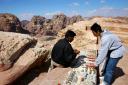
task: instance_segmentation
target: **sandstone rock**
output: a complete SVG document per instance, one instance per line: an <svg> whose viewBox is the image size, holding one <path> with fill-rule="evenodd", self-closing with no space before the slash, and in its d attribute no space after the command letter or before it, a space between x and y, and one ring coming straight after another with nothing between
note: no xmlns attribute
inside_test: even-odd
<svg viewBox="0 0 128 85"><path fill-rule="evenodd" d="M25 29L26 29L25 26L30 22L27 20L22 20L21 22L21 26Z"/></svg>
<svg viewBox="0 0 128 85"><path fill-rule="evenodd" d="M34 38L29 36L29 35L15 33L7 32L0 32L0 62L0 71L3 71L1 72L0 73L0 85L6 85L11 83L19 77L28 70L33 67L39 65L45 61L49 53L50 52L43 47L38 44L36 44L37 40L37 39Z"/></svg>
<svg viewBox="0 0 128 85"><path fill-rule="evenodd" d="M34 47L36 48L31 48L29 49L22 55L20 57L13 66L13 67L8 70L1 72L0 73L0 85L5 85L9 84L15 80L28 70L33 67L39 65L39 64L44 62L47 57L48 53L48 52L49 51L44 48Z"/></svg>
<svg viewBox="0 0 128 85"><path fill-rule="evenodd" d="M54 69L50 72L48 73L44 76L40 74L40 76L32 82L28 84L31 85L59 85L57 84L63 85L63 82L66 77L66 75L69 73L67 72L71 70L71 68L56 68Z"/></svg>
<svg viewBox="0 0 128 85"><path fill-rule="evenodd" d="M26 32L23 28L22 30L21 24L19 20L15 15L6 13L1 13L0 16L0 31L13 32L17 32L22 33Z"/></svg>
<svg viewBox="0 0 128 85"><path fill-rule="evenodd" d="M83 19L82 17L78 15L79 16L67 17L66 15L62 14L58 15L54 15L52 19L53 23L53 30L56 30L58 34L58 31L65 28L66 26L67 28L67 24L68 25L84 20Z"/></svg>
<svg viewBox="0 0 128 85"><path fill-rule="evenodd" d="M67 25L72 24L79 21L83 20L84 19L80 16L76 16L70 17L72 18L65 16L67 15L61 14L56 14L58 15L54 15L52 19L46 19L45 17L39 16L34 16L30 22L25 26L25 30L26 29L33 35L41 36L44 35L52 36L57 35L58 31L65 28Z"/></svg>
<svg viewBox="0 0 128 85"><path fill-rule="evenodd" d="M77 15L79 16L74 16L70 18L69 23L66 24L72 24L77 22L85 20L81 17L83 16Z"/></svg>
<svg viewBox="0 0 128 85"><path fill-rule="evenodd" d="M54 15L52 19L53 25L53 30L57 30L58 31L66 27L66 19L67 17L63 14L59 14L61 15Z"/></svg>
<svg viewBox="0 0 128 85"><path fill-rule="evenodd" d="M4 68L4 65L6 68L6 65L10 67L19 57L23 51L24 50L26 50L26 48L29 44L37 42L35 41L37 40L27 35L14 33L4 32L0 32L0 60L2 61L0 61L3 66L3 68ZM3 70L7 70L5 69L3 69Z"/></svg>
<svg viewBox="0 0 128 85"><path fill-rule="evenodd" d="M43 29L40 31L44 33L40 34L42 33L39 33L40 35L53 36L57 34L57 31L53 29L53 24L54 26L52 19L46 19L44 23L43 24Z"/></svg>
<svg viewBox="0 0 128 85"><path fill-rule="evenodd" d="M31 20L34 24L35 25L42 25L45 20L45 17L39 16L33 16Z"/></svg>
<svg viewBox="0 0 128 85"><path fill-rule="evenodd" d="M115 17L115 19L120 20L117 22L126 23L127 25L128 21L128 17Z"/></svg>
<svg viewBox="0 0 128 85"><path fill-rule="evenodd" d="M31 20L25 27L32 35L34 35L38 34L38 31L39 33L42 28L42 26L45 20L45 17L39 16L33 16Z"/></svg>

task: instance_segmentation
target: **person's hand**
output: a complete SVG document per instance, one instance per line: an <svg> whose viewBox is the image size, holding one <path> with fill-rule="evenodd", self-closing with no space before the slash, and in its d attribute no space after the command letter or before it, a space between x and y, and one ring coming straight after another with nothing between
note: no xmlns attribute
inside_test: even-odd
<svg viewBox="0 0 128 85"><path fill-rule="evenodd" d="M96 59L94 58L88 58L89 61L94 62L95 62Z"/></svg>
<svg viewBox="0 0 128 85"><path fill-rule="evenodd" d="M74 48L74 53L79 54L81 52L79 50L75 49Z"/></svg>
<svg viewBox="0 0 128 85"><path fill-rule="evenodd" d="M91 55L87 57L89 61L90 61L94 62L96 59L96 57Z"/></svg>
<svg viewBox="0 0 128 85"><path fill-rule="evenodd" d="M94 59L97 58L93 55L90 55L86 58L90 59Z"/></svg>
<svg viewBox="0 0 128 85"><path fill-rule="evenodd" d="M88 67L92 67L95 68L96 67L94 63L86 63L87 68Z"/></svg>

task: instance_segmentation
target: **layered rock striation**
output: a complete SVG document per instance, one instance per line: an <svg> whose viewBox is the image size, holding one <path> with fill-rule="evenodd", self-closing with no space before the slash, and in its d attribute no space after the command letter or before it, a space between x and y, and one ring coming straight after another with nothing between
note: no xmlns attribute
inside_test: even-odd
<svg viewBox="0 0 128 85"><path fill-rule="evenodd" d="M43 45L36 43L38 42L36 38L29 36L30 35L16 33L10 32L0 32L0 85L5 85L9 84L15 80L28 70L31 68L41 64L46 60L49 53L49 51L43 47L42 47Z"/></svg>

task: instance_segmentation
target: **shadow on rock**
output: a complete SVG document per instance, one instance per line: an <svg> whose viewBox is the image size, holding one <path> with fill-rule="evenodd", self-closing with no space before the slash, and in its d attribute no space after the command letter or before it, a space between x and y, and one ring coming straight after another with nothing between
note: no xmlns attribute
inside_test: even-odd
<svg viewBox="0 0 128 85"><path fill-rule="evenodd" d="M114 77L112 82L113 82L119 77L123 76L125 74L121 68L120 67L116 67L114 74Z"/></svg>
<svg viewBox="0 0 128 85"><path fill-rule="evenodd" d="M79 56L77 56L79 57L75 59L71 65L71 68L76 68L80 66L84 63L86 62L84 62L84 58L86 58L87 57L83 55Z"/></svg>
<svg viewBox="0 0 128 85"><path fill-rule="evenodd" d="M47 73L50 65L50 58L49 60L41 65L31 69L24 74L24 75L19 78L14 82L10 85L27 85L37 77L38 77L40 73Z"/></svg>

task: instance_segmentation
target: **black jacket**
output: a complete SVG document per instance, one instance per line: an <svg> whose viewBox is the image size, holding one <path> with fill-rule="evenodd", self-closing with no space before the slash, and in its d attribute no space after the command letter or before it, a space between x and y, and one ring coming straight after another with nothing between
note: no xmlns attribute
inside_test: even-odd
<svg viewBox="0 0 128 85"><path fill-rule="evenodd" d="M65 67L66 67L70 66L71 62L75 59L76 55L74 52L74 51L71 45L67 40L65 37L64 39L60 39L54 46L52 50L52 52L51 57L53 61L64 66Z"/></svg>

